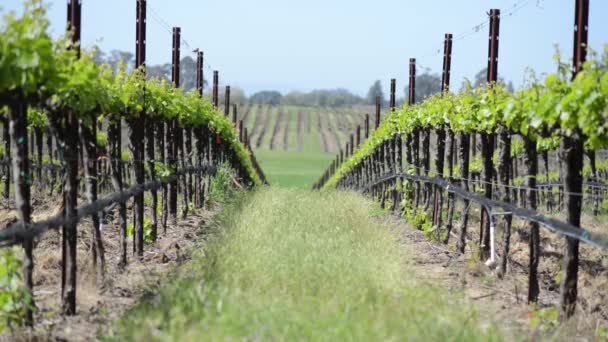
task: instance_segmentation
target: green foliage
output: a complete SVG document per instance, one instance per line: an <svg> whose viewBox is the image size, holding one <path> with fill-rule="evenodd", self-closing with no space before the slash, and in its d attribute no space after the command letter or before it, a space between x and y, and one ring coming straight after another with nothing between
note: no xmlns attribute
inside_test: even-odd
<svg viewBox="0 0 608 342"><path fill-rule="evenodd" d="M123 150L121 152L121 160L125 162L131 161L131 153L129 151Z"/></svg>
<svg viewBox="0 0 608 342"><path fill-rule="evenodd" d="M248 152L238 139L238 135L232 123L207 100L201 100L196 92L185 93L165 81L157 80L146 81L141 68L128 73L125 64L119 65L115 73L112 66L96 64L94 58L95 51L90 52L83 50L78 57L75 49L70 49L69 39L52 40L47 32L49 25L44 8L39 0L27 0L21 18L12 13L6 16L0 30L0 102L0 109L14 96L25 97L29 108L28 115L30 127L47 127L49 120L60 122L66 118L65 113L69 110L87 125L93 125L98 118L108 118L112 120L131 119L145 110L152 118L161 122L176 119L184 127L195 128L206 127L234 152L256 185L261 183L254 169ZM100 145L108 140L98 136ZM146 91L146 100L144 104L144 87Z"/></svg>
<svg viewBox="0 0 608 342"><path fill-rule="evenodd" d="M608 341L608 326L601 326L597 328L596 332L596 336L599 342L600 341Z"/></svg>
<svg viewBox="0 0 608 342"><path fill-rule="evenodd" d="M532 317L529 323L531 328L540 330L545 331L559 327L559 322L558 318L559 314L558 309L554 308L542 308L544 309L539 309L532 312Z"/></svg>
<svg viewBox="0 0 608 342"><path fill-rule="evenodd" d="M146 217L144 217L144 242L145 244L149 244L153 243L152 231L153 225L151 221ZM127 225L127 238L129 239L133 239L134 235L134 226L132 223Z"/></svg>
<svg viewBox="0 0 608 342"><path fill-rule="evenodd" d="M0 257L0 333L7 329L22 325L25 318L25 312L28 305L33 311L35 308L31 296L25 289L22 284L21 277L21 271L23 266L23 262L15 256L15 252L13 248L5 248L0 251L2 253Z"/></svg>
<svg viewBox="0 0 608 342"><path fill-rule="evenodd" d="M209 199L206 203L209 205L226 203L228 199L232 197L235 190L233 184L234 170L230 168L227 164L223 164L211 178L209 188Z"/></svg>
<svg viewBox="0 0 608 342"><path fill-rule="evenodd" d="M103 149L105 149L107 146L107 138L108 140L107 134L101 131L97 131L96 142L97 140L97 146Z"/></svg>
<svg viewBox="0 0 608 342"><path fill-rule="evenodd" d="M599 149L608 145L608 127L605 123L604 117L608 102L608 74L603 66L608 62L608 54L604 54L603 61L591 59L585 63L581 72L572 81L569 72L569 68L558 61L559 73L546 76L545 81L537 81L532 74L529 84L525 88L510 94L498 83L493 88L466 89L458 95L444 94L431 97L422 103L412 106L407 106L390 113L379 128L371 136L337 171L325 185L327 189L335 187L339 180L374 151L377 146L397 135L406 135L425 127L435 128L447 127L455 133L486 132L496 132L499 126L505 127L512 133L527 136L536 141L540 151L555 149L559 144L560 136L568 136L581 132L589 149ZM548 137L539 138L547 127L556 127ZM477 166L473 160L470 167L474 170ZM515 153L519 152L523 146L516 146Z"/></svg>
<svg viewBox="0 0 608 342"><path fill-rule="evenodd" d="M48 127L48 120L46 115L42 110L30 107L27 112L27 116L28 126L31 128L44 128Z"/></svg>
<svg viewBox="0 0 608 342"><path fill-rule="evenodd" d="M25 9L23 16L19 18L13 13L4 16L2 28L0 32L0 93L6 92L17 93L27 96L35 95L46 87L48 83L56 80L57 74L54 44L48 32L49 23L45 16L46 12L39 0L27 0L24 5Z"/></svg>
<svg viewBox="0 0 608 342"><path fill-rule="evenodd" d="M427 213L422 208L418 208L414 210L410 210L408 206L403 203L402 204L404 207L404 216L405 220L415 228L425 232L425 235L428 240L438 240L442 238L437 231L437 227L433 225L432 221Z"/></svg>

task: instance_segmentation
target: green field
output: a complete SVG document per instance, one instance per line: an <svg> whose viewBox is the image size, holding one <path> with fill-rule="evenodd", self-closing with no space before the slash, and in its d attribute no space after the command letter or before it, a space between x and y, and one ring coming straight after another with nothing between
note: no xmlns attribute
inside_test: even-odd
<svg viewBox="0 0 608 342"><path fill-rule="evenodd" d="M460 296L418 281L407 263L409 251L400 243L400 233L391 226L383 225L380 230L374 218L383 215L372 202L354 193L318 192L273 187L259 190L225 209L216 223L211 236L195 253L191 261L181 267L155 298L140 305L123 317L107 339L119 341L268 341L393 341L400 340L423 341L479 341L500 340L488 316L481 319L472 306Z"/></svg>
<svg viewBox="0 0 608 342"><path fill-rule="evenodd" d="M303 187L310 188L315 181L319 178L319 176L330 163L333 158L332 154L317 152L276 151L261 149L255 153L268 179L269 183L274 186L293 187Z"/></svg>
<svg viewBox="0 0 608 342"><path fill-rule="evenodd" d="M260 114L266 123L266 131L260 147L254 147L255 154L268 179L271 184L286 187L299 187L310 188L335 157L337 152L341 146L328 146L329 152L325 153L318 125L317 112L326 116L332 130L330 136L337 136L339 143L344 144L356 125L361 123L366 109L358 109L338 110L327 108L297 107L290 106L278 107L260 106L254 105L245 123L251 133L253 128L256 116ZM269 149L274 129L280 111L284 111L287 122L286 126L288 146L287 150L283 149L282 143L274 150ZM302 113L302 119L300 132L298 132L298 112ZM282 138L285 133L282 129L278 135ZM299 139L303 145L298 146ZM341 130L337 125L341 122ZM257 133L253 140L257 139Z"/></svg>

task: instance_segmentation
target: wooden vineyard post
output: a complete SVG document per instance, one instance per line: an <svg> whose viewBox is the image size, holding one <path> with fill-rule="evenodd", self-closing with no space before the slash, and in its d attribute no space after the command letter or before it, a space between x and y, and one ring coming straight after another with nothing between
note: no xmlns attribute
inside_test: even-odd
<svg viewBox="0 0 608 342"><path fill-rule="evenodd" d="M369 137L370 129L369 124L370 126L370 119L369 114L365 114L364 129L364 136L366 141Z"/></svg>
<svg viewBox="0 0 608 342"><path fill-rule="evenodd" d="M498 53L499 39L500 9L492 9L490 13L489 38L488 58L487 79L488 87L493 88L497 80ZM494 139L495 135L491 132L481 131L480 134L482 145L482 152L481 150L483 169L483 182L484 196L489 199L492 199L493 189L493 173L494 169L493 165ZM480 255L481 261L490 258L491 222L490 214L485 207L482 210L482 214L480 234L481 251Z"/></svg>
<svg viewBox="0 0 608 342"><path fill-rule="evenodd" d="M562 136L561 147L561 158L564 162L563 173L565 206L567 211L567 222L579 228L582 204L582 196L583 172L584 138L580 129L575 129L570 136ZM567 245L563 265L564 274L560 287L560 316L563 321L574 314L576 305L579 259L579 240L572 238L566 238ZM573 78L582 70L583 64L586 60L588 35L589 0L575 0L575 20L573 62Z"/></svg>
<svg viewBox="0 0 608 342"><path fill-rule="evenodd" d="M356 132L356 139L355 146L358 148L360 146L361 142L361 126L359 125L357 125Z"/></svg>

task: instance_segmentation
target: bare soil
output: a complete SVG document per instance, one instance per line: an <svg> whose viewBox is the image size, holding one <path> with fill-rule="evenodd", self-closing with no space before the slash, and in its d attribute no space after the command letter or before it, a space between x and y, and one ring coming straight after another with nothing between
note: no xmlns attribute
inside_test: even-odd
<svg viewBox="0 0 608 342"><path fill-rule="evenodd" d="M284 108L280 108L277 119L274 126L273 133L271 138L270 149L274 150L278 148L283 145L283 138L285 133L286 125L287 120L285 110Z"/></svg>
<svg viewBox="0 0 608 342"><path fill-rule="evenodd" d="M560 325L556 318L542 317L542 310L556 312L559 304L559 285L556 275L560 274L562 255L560 251L565 250L564 238L541 229L541 246L542 252L539 267L540 294L538 303L534 305L527 304L528 277L528 236L523 222L514 221L507 274L503 278L499 278L496 269L479 260L477 250L479 219L479 209L471 211L468 242L465 254L458 253L455 244L459 225L455 224L455 231L449 244L429 240L425 232L412 228L403 219L393 216L382 219L399 227L404 247L412 257L411 263L415 277L424 281L430 285L447 288L450 292L461 293L479 309L480 314L487 322L496 324L503 334L518 340L550 340L579 341L600 340L597 335L599 330L608 328L608 267L606 267L607 253L586 245L581 245L581 263L579 273L579 302L576 315L569 321ZM496 239L498 261L502 255L500 243L503 234L497 230ZM583 221L592 219L586 216Z"/></svg>
<svg viewBox="0 0 608 342"><path fill-rule="evenodd" d="M308 124L304 120L308 118L308 115L304 115L304 113L298 110L297 115L297 143L296 150L298 151L302 151L303 143L303 131L304 127Z"/></svg>
<svg viewBox="0 0 608 342"><path fill-rule="evenodd" d="M272 106L268 105L264 111L260 110L256 118L256 126L257 128L259 123L259 128L257 129L258 135L255 144L256 148L260 148L265 135L268 132L270 119L270 111L272 110ZM258 117L260 117L261 121L258 121Z"/></svg>
<svg viewBox="0 0 608 342"><path fill-rule="evenodd" d="M155 244L146 245L142 261L129 252L127 267L122 268L118 266L120 255L120 229L117 209L110 213L111 217L102 232L104 242L106 263L105 280L98 279L93 265L90 250L92 239L90 220L83 220L78 227L78 256L77 315L69 317L62 316L59 311L61 304L61 237L59 232L51 231L43 235L37 243L34 252L34 295L38 311L35 318L36 325L33 329L6 333L0 336L0 341L90 341L114 320L119 318L129 309L142 299L154 295L161 284L170 278L172 270L189 259L190 252L203 232L205 225L218 209L210 210L197 210L184 219L179 218L176 223L168 225L166 234L159 225L159 238ZM34 207L36 211L33 216L34 221L54 215L58 207L57 202L59 198L44 200L35 200ZM8 216L5 211L0 216ZM129 223L133 219L129 215Z"/></svg>
<svg viewBox="0 0 608 342"><path fill-rule="evenodd" d="M337 135L332 129L328 116L331 115L329 111L324 111L326 112L319 113L319 121L320 123L319 128L320 134L322 134L324 138L326 148L323 152L335 153L339 151L341 145Z"/></svg>
<svg viewBox="0 0 608 342"><path fill-rule="evenodd" d="M321 142L323 152L326 153L328 152L328 139L326 135L326 131L324 130L324 126L322 122L322 115L318 111L317 116L317 131L318 131Z"/></svg>

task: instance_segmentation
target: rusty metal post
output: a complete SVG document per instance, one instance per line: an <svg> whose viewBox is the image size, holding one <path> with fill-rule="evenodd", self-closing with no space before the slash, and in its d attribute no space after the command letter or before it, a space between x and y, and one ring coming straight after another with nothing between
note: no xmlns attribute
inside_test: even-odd
<svg viewBox="0 0 608 342"><path fill-rule="evenodd" d="M366 141L369 137L369 128L370 119L369 114L367 114L365 115L364 128L364 134Z"/></svg>
<svg viewBox="0 0 608 342"><path fill-rule="evenodd" d="M67 15L68 27L67 29L72 33L71 39L72 45L71 49L75 49L77 52L77 56L80 57L80 53L81 47L80 45L81 41L81 12L82 5L81 0L68 0L68 11Z"/></svg>
<svg viewBox="0 0 608 342"><path fill-rule="evenodd" d="M391 79L390 84L390 100L389 107L391 112L395 110L396 103L396 99L395 95L396 91L396 81L395 79Z"/></svg>
<svg viewBox="0 0 608 342"><path fill-rule="evenodd" d="M441 90L443 94L444 93L449 91L451 71L452 46L452 33L445 33L444 48L443 69Z"/></svg>
<svg viewBox="0 0 608 342"><path fill-rule="evenodd" d="M213 87L212 100L213 104L217 109L219 105L219 72L217 71L213 71Z"/></svg>
<svg viewBox="0 0 608 342"><path fill-rule="evenodd" d="M203 92L204 76L203 72L204 68L203 62L204 64L204 55L203 51L198 51L197 54L197 72L196 87L200 97L202 98L203 96Z"/></svg>
<svg viewBox="0 0 608 342"><path fill-rule="evenodd" d="M574 45L573 52L573 79L582 69L583 64L586 60L588 44L588 34L589 0L576 0L575 9Z"/></svg>
<svg viewBox="0 0 608 342"><path fill-rule="evenodd" d="M500 9L492 9L490 12L490 28L489 41L488 56L487 79L487 84L491 87L496 83L497 79L498 55L499 30L500 16Z"/></svg>
<svg viewBox="0 0 608 342"><path fill-rule="evenodd" d="M180 60L181 38L181 27L173 27L173 39L172 62L172 81L175 87L179 89L180 83Z"/></svg>
<svg viewBox="0 0 608 342"><path fill-rule="evenodd" d="M414 58L410 58L409 71L409 88L408 101L408 105L414 105L416 102L416 97L415 99L416 94L415 90L416 78L416 59Z"/></svg>
<svg viewBox="0 0 608 342"><path fill-rule="evenodd" d="M136 46L135 67L138 68L142 66L145 67L146 55L146 0L137 0L136 9L137 13L136 28Z"/></svg>
<svg viewBox="0 0 608 342"><path fill-rule="evenodd" d="M238 115L237 112L237 105L235 104L233 104L233 114L232 121L236 128L237 121L237 117Z"/></svg>
<svg viewBox="0 0 608 342"><path fill-rule="evenodd" d="M244 137L243 130L243 121L242 119L238 121L238 126L239 138L239 142L243 143L244 142L243 137Z"/></svg>
<svg viewBox="0 0 608 342"><path fill-rule="evenodd" d="M379 125L380 127L381 109L381 100L380 96L377 96L376 99L376 103L375 122L375 129L378 129Z"/></svg>
<svg viewBox="0 0 608 342"><path fill-rule="evenodd" d="M230 111L230 86L226 86L225 89L225 104L224 113L226 117L229 115Z"/></svg>

